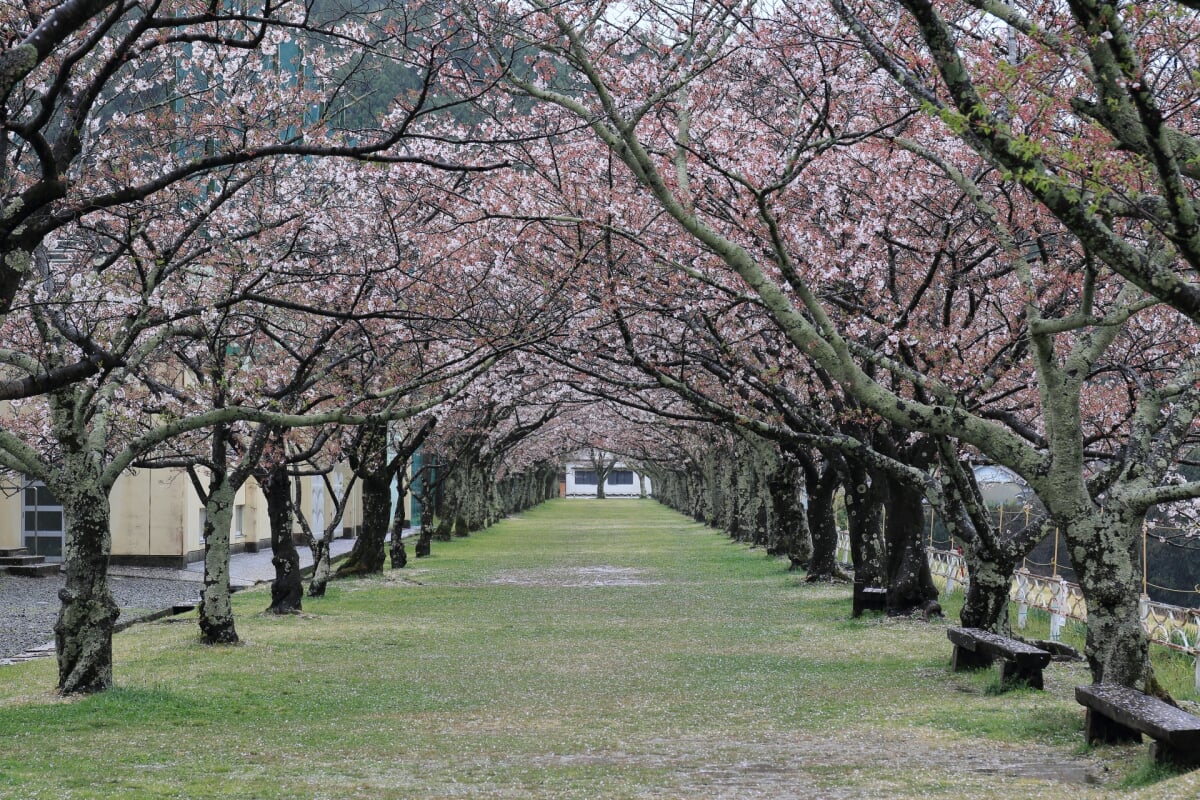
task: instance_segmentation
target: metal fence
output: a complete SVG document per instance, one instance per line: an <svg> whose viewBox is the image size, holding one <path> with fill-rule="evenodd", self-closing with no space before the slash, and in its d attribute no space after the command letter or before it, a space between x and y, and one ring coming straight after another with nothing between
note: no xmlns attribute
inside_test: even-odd
<svg viewBox="0 0 1200 800"><path fill-rule="evenodd" d="M1057 576L1039 575L1023 568L1015 571L1010 597L1017 607L1017 627L1022 630L1026 625L1028 610L1033 607L1050 613L1050 639L1059 641L1067 619L1087 625L1086 603L1079 585ZM1200 610L1156 602L1143 594L1140 603L1142 625L1151 641L1174 650L1186 653L1196 659L1195 673L1196 689L1200 692ZM969 582L965 559L954 550L928 549L927 556L934 581L945 595L965 591ZM838 535L837 556L839 561L850 562L849 536L843 532Z"/></svg>

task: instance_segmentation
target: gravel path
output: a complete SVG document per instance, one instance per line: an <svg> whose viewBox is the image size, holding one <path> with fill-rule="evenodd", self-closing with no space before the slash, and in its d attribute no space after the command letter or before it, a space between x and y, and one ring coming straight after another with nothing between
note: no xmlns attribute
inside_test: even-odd
<svg viewBox="0 0 1200 800"><path fill-rule="evenodd" d="M53 629L60 606L58 592L65 582L62 576L37 578L0 574L0 659L10 657L53 640ZM127 619L197 599L201 587L199 582L192 580L167 580L111 575L109 584L121 610L118 624Z"/></svg>
<svg viewBox="0 0 1200 800"><path fill-rule="evenodd" d="M0 570L0 659L8 658L53 641L55 624L60 606L58 594L65 581L61 575L39 578L15 576ZM201 590L203 562L194 562L184 570L113 566L109 570L110 587L121 610L117 623L165 609L177 604L197 601ZM241 553L233 555L230 562L231 582L236 590L273 579L274 571L269 550L256 553ZM335 562L353 548L353 539L335 539L331 547L331 555ZM311 550L307 547L299 547L301 569L311 566ZM412 535L412 529L407 527L402 535L406 538Z"/></svg>

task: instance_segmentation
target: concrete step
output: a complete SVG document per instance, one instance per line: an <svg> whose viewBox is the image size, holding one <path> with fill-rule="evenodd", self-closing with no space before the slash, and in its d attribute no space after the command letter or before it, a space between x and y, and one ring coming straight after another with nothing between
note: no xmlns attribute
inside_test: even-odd
<svg viewBox="0 0 1200 800"><path fill-rule="evenodd" d="M30 577L45 577L56 575L60 572L61 565L57 563L36 563L38 564L18 565L7 566L6 568L10 574L14 575Z"/></svg>
<svg viewBox="0 0 1200 800"><path fill-rule="evenodd" d="M36 555L23 555L0 555L0 566L28 565L42 563L45 561L44 556Z"/></svg>
<svg viewBox="0 0 1200 800"><path fill-rule="evenodd" d="M0 557L6 557L28 555L28 550L24 547L0 547Z"/></svg>

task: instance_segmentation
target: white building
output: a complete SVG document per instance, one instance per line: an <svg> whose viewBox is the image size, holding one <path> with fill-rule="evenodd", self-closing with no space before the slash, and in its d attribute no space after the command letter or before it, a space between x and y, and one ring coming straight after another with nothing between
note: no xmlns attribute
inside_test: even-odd
<svg viewBox="0 0 1200 800"><path fill-rule="evenodd" d="M604 495L608 498L634 498L652 495L651 480L620 460L616 460L609 471L604 484ZM565 463L565 497L592 498L597 497L597 472L596 465L586 452L573 454ZM603 464L610 463L614 457L606 455Z"/></svg>

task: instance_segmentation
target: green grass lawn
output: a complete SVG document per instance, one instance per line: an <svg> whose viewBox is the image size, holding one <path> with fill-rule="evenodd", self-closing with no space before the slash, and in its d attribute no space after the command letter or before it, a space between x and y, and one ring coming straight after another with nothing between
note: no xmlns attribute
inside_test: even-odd
<svg viewBox="0 0 1200 800"><path fill-rule="evenodd" d="M434 556L380 578L332 584L328 598L305 601L305 615L282 618L261 616L268 596L260 589L235 596L242 646L210 649L197 643L193 617L136 626L115 638L117 688L98 696L63 701L52 693L55 666L48 660L0 668L0 798L857 798L1190 797L1200 794L1200 781L1189 776L1161 779L1131 793L1121 787L1149 780L1144 745L1087 751L1082 745L1082 709L1071 700L1071 687L1088 679L1082 666L1054 664L1046 673L1047 691L990 692L995 673L950 674L944 623L849 617L849 586L807 586L780 563L649 501L559 500L464 540L435 544Z"/></svg>

